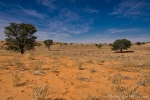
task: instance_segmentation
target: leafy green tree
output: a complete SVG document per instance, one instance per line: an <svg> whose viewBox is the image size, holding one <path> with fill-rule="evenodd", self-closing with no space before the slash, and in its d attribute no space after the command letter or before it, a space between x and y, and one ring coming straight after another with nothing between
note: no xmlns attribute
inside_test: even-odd
<svg viewBox="0 0 150 100"><path fill-rule="evenodd" d="M130 40L124 39L119 39L115 41L114 41L112 45L112 48L110 49L115 50L120 50L121 53L123 49L131 48L129 47L132 45Z"/></svg>
<svg viewBox="0 0 150 100"><path fill-rule="evenodd" d="M29 50L34 49L35 45L35 40L36 42L37 37L33 35L36 31L37 33L37 31L36 27L30 24L20 23L19 24L15 23L10 23L10 25L6 27L5 28L5 32L4 30L5 35L7 38L5 39L6 41L7 48L5 49L10 50L17 51L21 53L22 54L27 50Z"/></svg>
<svg viewBox="0 0 150 100"><path fill-rule="evenodd" d="M48 40L44 40L44 43L45 45L48 49L50 52L50 47L53 43L53 40L47 39Z"/></svg>

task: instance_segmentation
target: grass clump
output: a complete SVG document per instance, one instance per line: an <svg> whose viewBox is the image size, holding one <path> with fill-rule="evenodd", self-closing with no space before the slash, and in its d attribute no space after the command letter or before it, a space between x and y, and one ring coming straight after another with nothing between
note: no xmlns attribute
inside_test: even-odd
<svg viewBox="0 0 150 100"><path fill-rule="evenodd" d="M102 65L105 61L103 60L97 59L96 61L98 65Z"/></svg>
<svg viewBox="0 0 150 100"><path fill-rule="evenodd" d="M39 60L38 61L34 61L30 63L30 68L33 70L42 70L42 68L43 62Z"/></svg>
<svg viewBox="0 0 150 100"><path fill-rule="evenodd" d="M14 66L18 67L16 68L20 68L24 67L24 65L20 60L19 58L13 57L12 61Z"/></svg>
<svg viewBox="0 0 150 100"><path fill-rule="evenodd" d="M137 90L139 87L139 85L133 87L132 85L128 86L126 86L122 84L123 76L120 74L115 74L115 75L111 77L109 75L108 80L110 80L112 83L111 91L112 89L113 93L111 95L113 94L114 95L113 98L115 96L116 97L115 100L132 100L136 98L136 97L140 97L141 96Z"/></svg>
<svg viewBox="0 0 150 100"><path fill-rule="evenodd" d="M29 51L28 53L27 51L26 58L30 60L34 60L34 55L33 51Z"/></svg>
<svg viewBox="0 0 150 100"><path fill-rule="evenodd" d="M139 85L136 86L132 88L132 85L126 87L120 84L116 85L112 87L113 93L113 95L117 95L116 98L116 100L132 100L138 97L143 97L138 93L140 92L137 92L138 87L139 89Z"/></svg>
<svg viewBox="0 0 150 100"><path fill-rule="evenodd" d="M8 65L6 64L1 64L0 67L0 69L7 70L9 69Z"/></svg>
<svg viewBox="0 0 150 100"><path fill-rule="evenodd" d="M31 94L30 95L30 100L45 100L45 99L48 94L49 86L47 84L44 88L38 87L38 86L34 88Z"/></svg>
<svg viewBox="0 0 150 100"><path fill-rule="evenodd" d="M116 74L113 76L108 75L108 80L112 82L113 84L117 84L121 83L122 79L122 78L121 74Z"/></svg>
<svg viewBox="0 0 150 100"><path fill-rule="evenodd" d="M21 78L23 75L21 72L20 74L18 70L17 72L13 73L12 74L12 78L13 76L12 81L14 87L18 86L18 85L21 80Z"/></svg>
<svg viewBox="0 0 150 100"><path fill-rule="evenodd" d="M83 70L82 66L83 64L83 62L80 62L78 65L78 69L81 70Z"/></svg>
<svg viewBox="0 0 150 100"><path fill-rule="evenodd" d="M138 86L139 85L145 86L150 84L150 72L144 72L143 69L140 73L140 77L139 75L140 78L138 82Z"/></svg>

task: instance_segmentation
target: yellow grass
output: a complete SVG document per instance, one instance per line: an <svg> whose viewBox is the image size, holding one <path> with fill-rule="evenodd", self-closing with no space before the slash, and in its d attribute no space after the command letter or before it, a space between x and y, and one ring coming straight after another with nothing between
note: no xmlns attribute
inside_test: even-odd
<svg viewBox="0 0 150 100"><path fill-rule="evenodd" d="M150 96L149 92L150 88L150 44L146 44L138 46L134 45L127 51L133 51L135 52L121 53L115 53L115 51L112 51L110 46L105 45L99 49L93 44L85 44L61 45L52 45L50 52L42 42L42 46L35 48L35 51L25 52L24 56L19 53L6 51L5 49L1 48L0 51L0 90L1 100L11 99L14 100L27 100L37 98L36 94L42 94L42 88L38 88L40 87L49 86L45 94L42 98L53 100L55 99L60 100L125 100L122 96L127 97L126 100L144 100L149 100ZM16 72L23 73L23 77L19 77L20 74L11 74Z"/></svg>

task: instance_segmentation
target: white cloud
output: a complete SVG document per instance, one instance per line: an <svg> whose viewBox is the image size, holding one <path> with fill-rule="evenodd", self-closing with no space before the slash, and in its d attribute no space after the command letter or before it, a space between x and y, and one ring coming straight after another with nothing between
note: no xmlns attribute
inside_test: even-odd
<svg viewBox="0 0 150 100"><path fill-rule="evenodd" d="M3 4L2 7L6 8L8 8L4 10L6 11L1 10L3 11L0 11L0 15L2 15L0 17L4 19L7 18L11 17L9 18L12 19L12 16L17 16L20 20L20 18L23 19L21 18L26 18L30 16L32 16L36 18L43 18L47 17L47 15L43 13L40 13L35 10L30 8L31 9L26 9L22 7L19 5L15 6L17 5L9 4ZM13 17L13 18L18 20L18 19ZM1 5L1 2L0 4Z"/></svg>
<svg viewBox="0 0 150 100"><path fill-rule="evenodd" d="M5 29L4 28L9 25L9 21L1 19L0 20L0 40L4 40L6 38L4 32Z"/></svg>
<svg viewBox="0 0 150 100"><path fill-rule="evenodd" d="M38 4L42 4L42 5L47 7L51 9L49 10L56 10L57 9L57 5L53 3L56 1L54 0L37 0Z"/></svg>
<svg viewBox="0 0 150 100"><path fill-rule="evenodd" d="M112 43L116 40L118 39L122 39L125 38L129 40L133 43L138 42L150 42L149 38L150 36L150 34L135 35L132 35L132 34L128 36L115 36L111 34L106 34L108 35L102 34L101 35L97 35L89 37L87 37L77 41L75 41L73 42L80 43Z"/></svg>
<svg viewBox="0 0 150 100"><path fill-rule="evenodd" d="M125 33L130 32L136 32L140 30L141 29L131 28L124 29L118 28L111 28L107 30L106 29L105 34L109 34L122 33L127 32Z"/></svg>
<svg viewBox="0 0 150 100"><path fill-rule="evenodd" d="M84 9L86 12L90 13L94 13L98 14L99 12L99 10L96 10L88 7Z"/></svg>
<svg viewBox="0 0 150 100"><path fill-rule="evenodd" d="M72 21L77 21L81 18L79 14L67 8L63 8L65 9L62 9L58 15L59 19L64 20L69 22Z"/></svg>
<svg viewBox="0 0 150 100"><path fill-rule="evenodd" d="M37 27L38 31L35 35L38 36L38 40L44 40L48 38L52 38L56 41L66 40L64 39L69 38L74 34L79 34L87 32L93 27L89 26L93 23L93 19L85 19L84 17L80 15L76 12L66 8L62 9L58 15L59 16L57 16L50 18L45 14L41 14L36 11L37 10L31 9L26 9L17 5L19 6L12 7L13 9L5 11L6 12L0 11L0 15L1 21L0 19L0 39L3 40L4 38L3 30L4 32L4 27L9 25L10 22L13 22L20 23L20 22L33 24L33 25ZM37 20L37 18L40 18L40 20ZM6 4L6 6L10 6L8 5ZM5 25L3 26L1 26L1 25ZM32 18L35 17L34 19ZM11 6L13 6L12 4ZM31 17L32 16L34 17ZM5 21L2 21L3 20Z"/></svg>
<svg viewBox="0 0 150 100"><path fill-rule="evenodd" d="M29 15L40 18L45 18L46 15L45 14L41 14L36 11L37 10L31 9L25 9L20 6L17 6L20 8L20 12L22 12L22 14Z"/></svg>
<svg viewBox="0 0 150 100"><path fill-rule="evenodd" d="M132 19L138 18L142 16L150 16L150 12L149 14L150 8L150 2L146 2L139 0L123 0L123 2L122 2L112 10L114 11L109 15L117 15L119 19L121 17L130 18L134 18Z"/></svg>
<svg viewBox="0 0 150 100"><path fill-rule="evenodd" d="M49 25L49 26L52 32L53 31L58 30L64 33L77 34L79 34L87 32L92 28L90 26L93 22L93 20L91 19L86 20L81 16L77 13L69 9L65 9L67 8L64 9L59 13L57 17L54 17L54 18L50 20Z"/></svg>
<svg viewBox="0 0 150 100"><path fill-rule="evenodd" d="M0 28L0 40L5 40L4 28Z"/></svg>
<svg viewBox="0 0 150 100"><path fill-rule="evenodd" d="M38 31L35 35L39 38L36 40L42 40L51 39L55 41L60 41L69 37L70 37L68 34L62 33L58 31L54 31L54 32L46 30L47 31L42 30L44 31Z"/></svg>

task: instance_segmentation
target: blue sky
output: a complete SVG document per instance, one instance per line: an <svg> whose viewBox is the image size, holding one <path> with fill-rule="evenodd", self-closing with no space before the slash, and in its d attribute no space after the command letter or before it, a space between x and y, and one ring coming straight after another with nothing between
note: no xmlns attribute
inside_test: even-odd
<svg viewBox="0 0 150 100"><path fill-rule="evenodd" d="M22 23L29 23L35 25L38 31L34 34L39 38L37 40L53 39L53 40L58 42L90 43L110 43L118 39L125 38L130 40L133 42L146 42L150 41L150 0L27 0L0 0L0 40L5 40L4 31L4 27L8 26L10 22Z"/></svg>

